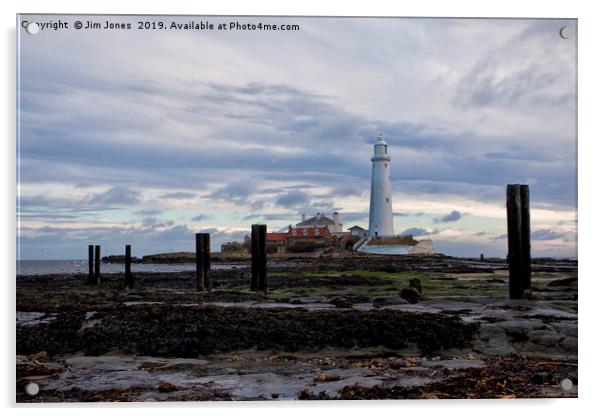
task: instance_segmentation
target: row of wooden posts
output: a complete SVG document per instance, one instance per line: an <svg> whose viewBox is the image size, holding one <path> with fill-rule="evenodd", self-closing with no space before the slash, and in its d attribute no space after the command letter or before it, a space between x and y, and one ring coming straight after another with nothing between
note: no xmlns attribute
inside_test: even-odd
<svg viewBox="0 0 602 416"><path fill-rule="evenodd" d="M251 250L252 254L251 281L250 286L252 291L263 292L267 292L267 226L264 224L253 224L251 232ZM212 289L212 282L210 270L211 257L210 252L210 233L196 233L196 291L207 291Z"/></svg>
<svg viewBox="0 0 602 416"><path fill-rule="evenodd" d="M267 291L267 227L263 224L252 225L252 257L251 290L259 292L263 292ZM211 268L210 233L198 233L195 235L196 257L196 291L210 291L212 287ZM88 245L88 252L89 276L89 283L93 285L100 284L101 245ZM126 245L124 262L125 266L124 288L131 289L134 285L134 278L131 269L131 245Z"/></svg>
<svg viewBox="0 0 602 416"><path fill-rule="evenodd" d="M531 287L530 220L529 193L529 185L512 184L507 186L507 226L509 278L509 294L511 299L521 299L526 297ZM254 224L252 228L252 257L251 290L265 292L267 288L267 227L263 224ZM196 291L206 291L211 290L212 286L211 272L210 233L196 233ZM101 249L99 245L89 245L88 249L89 261L89 280L91 284L100 284L100 269ZM125 275L124 284L126 288L133 288L134 280L131 270L131 245L125 245Z"/></svg>

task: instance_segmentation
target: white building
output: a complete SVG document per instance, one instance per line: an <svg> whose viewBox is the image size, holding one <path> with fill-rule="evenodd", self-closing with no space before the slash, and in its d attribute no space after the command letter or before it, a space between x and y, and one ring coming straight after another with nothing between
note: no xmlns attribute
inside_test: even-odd
<svg viewBox="0 0 602 416"><path fill-rule="evenodd" d="M303 214L301 222L296 224L296 228L327 228L330 233L332 234L343 233L343 226L340 220L340 214L334 211L332 220L323 213L318 212L315 217L310 218L306 220L305 214Z"/></svg>
<svg viewBox="0 0 602 416"><path fill-rule="evenodd" d="M367 237L368 231L361 227L356 225L352 226L354 227L348 228L351 236Z"/></svg>
<svg viewBox="0 0 602 416"><path fill-rule="evenodd" d="M391 158L388 154L387 144L381 132L377 141L374 145L374 154L371 159L372 163L372 172L371 193L370 206L369 227L368 236L390 236L394 235L392 208L392 196L390 178L390 162Z"/></svg>

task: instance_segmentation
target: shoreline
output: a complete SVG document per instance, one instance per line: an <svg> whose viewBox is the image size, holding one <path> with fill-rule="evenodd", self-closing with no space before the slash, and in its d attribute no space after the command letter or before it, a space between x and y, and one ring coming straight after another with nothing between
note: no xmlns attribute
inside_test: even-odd
<svg viewBox="0 0 602 416"><path fill-rule="evenodd" d="M22 276L17 281L17 386L34 380L42 388L39 396L29 397L18 387L17 402L61 401L228 400L252 400L441 397L577 397L577 386L566 392L558 386L563 377L577 380L577 265L543 260L533 266L533 300L508 301L508 275L504 264L442 257L356 255L332 257L270 258L268 265L268 291L264 294L250 291L250 263L241 268L212 270L213 290L205 293L194 290L195 271L148 273L134 273L134 289L123 290L123 274L102 275L100 286L87 285L87 274ZM420 280L421 294L411 302L400 296L401 289L409 287L413 279ZM511 393L501 386L504 377L518 377ZM478 379L488 380L487 385L478 385ZM542 363L555 362L555 366L542 367Z"/></svg>

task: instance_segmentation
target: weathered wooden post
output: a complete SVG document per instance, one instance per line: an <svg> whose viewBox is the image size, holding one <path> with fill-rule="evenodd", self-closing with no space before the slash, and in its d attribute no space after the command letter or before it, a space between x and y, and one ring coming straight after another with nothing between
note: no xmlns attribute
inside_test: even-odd
<svg viewBox="0 0 602 416"><path fill-rule="evenodd" d="M251 290L266 292L267 290L267 226L264 224L254 224L252 227L252 265Z"/></svg>
<svg viewBox="0 0 602 416"><path fill-rule="evenodd" d="M95 255L94 262L95 266L94 277L94 284L100 284L100 270L101 250L101 246L96 244L95 249Z"/></svg>
<svg viewBox="0 0 602 416"><path fill-rule="evenodd" d="M125 265L125 288L128 289L132 289L134 284L133 277L131 270L131 245L126 245L125 248L125 257L124 261Z"/></svg>
<svg viewBox="0 0 602 416"><path fill-rule="evenodd" d="M91 285L94 281L94 246L92 245L88 245L88 266L89 272L88 281Z"/></svg>
<svg viewBox="0 0 602 416"><path fill-rule="evenodd" d="M212 282L210 272L210 263L211 259L210 252L210 233L196 233L196 290L199 291L211 290Z"/></svg>
<svg viewBox="0 0 602 416"><path fill-rule="evenodd" d="M525 296L525 290L530 289L531 283L530 230L529 197L529 190L528 185L510 184L507 187L507 211L508 245L509 283L510 299L523 299Z"/></svg>
<svg viewBox="0 0 602 416"><path fill-rule="evenodd" d="M521 264L523 276L523 290L531 290L531 252L530 229L530 218L529 185L520 185L521 201L521 247L522 249Z"/></svg>

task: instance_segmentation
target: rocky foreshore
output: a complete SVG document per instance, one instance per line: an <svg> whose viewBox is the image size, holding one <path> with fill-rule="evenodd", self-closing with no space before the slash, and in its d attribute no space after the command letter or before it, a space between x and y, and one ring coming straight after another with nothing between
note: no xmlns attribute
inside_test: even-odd
<svg viewBox="0 0 602 416"><path fill-rule="evenodd" d="M262 295L249 291L249 266L212 270L214 289L210 292L195 292L193 272L135 274L134 290L122 290L122 275L104 275L99 286L87 286L85 275L20 276L17 280L17 401L42 401L345 399L504 397L575 397L577 393L577 262L551 260L534 261L532 300L516 301L507 300L507 271L504 263L434 256L320 255L276 257L269 259L268 292ZM33 397L25 394L24 385L37 382L41 392ZM415 304L400 296L403 289L416 291ZM562 380L572 380L570 389L559 387Z"/></svg>

